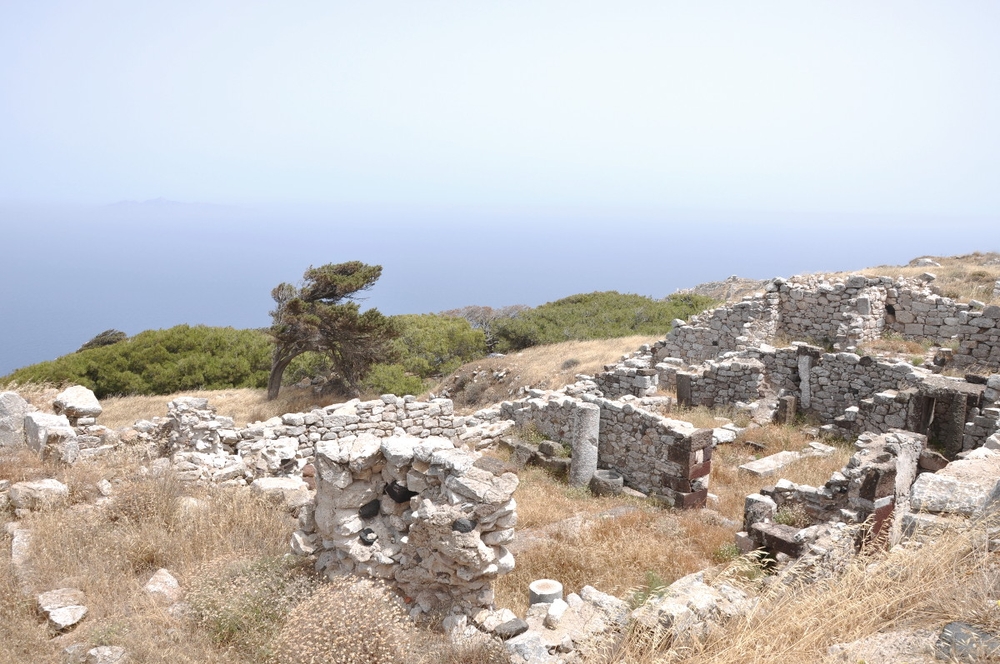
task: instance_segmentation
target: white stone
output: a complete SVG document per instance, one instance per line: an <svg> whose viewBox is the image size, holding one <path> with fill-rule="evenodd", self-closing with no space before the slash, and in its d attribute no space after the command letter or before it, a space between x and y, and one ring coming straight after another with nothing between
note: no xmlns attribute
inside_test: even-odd
<svg viewBox="0 0 1000 664"><path fill-rule="evenodd" d="M749 462L739 466L739 470L761 477L767 477L775 474L781 469L791 464L800 459L802 455L798 452L792 451L783 451L755 461Z"/></svg>
<svg viewBox="0 0 1000 664"><path fill-rule="evenodd" d="M98 646L87 651L86 664L125 664L128 660L127 652L124 648L117 646Z"/></svg>
<svg viewBox="0 0 1000 664"><path fill-rule="evenodd" d="M162 605L171 605L181 600L183 593L177 580L167 569L163 568L157 570L145 585L144 590L158 603Z"/></svg>
<svg viewBox="0 0 1000 664"><path fill-rule="evenodd" d="M39 510L57 506L68 498L69 490L67 486L57 480L51 478L36 481L20 482L12 485L9 491L10 502L17 509Z"/></svg>
<svg viewBox="0 0 1000 664"><path fill-rule="evenodd" d="M76 419L83 417L97 417L102 413L103 409L93 392L84 386L77 385L68 388L57 395L53 405L57 414L63 414L70 418Z"/></svg>
<svg viewBox="0 0 1000 664"><path fill-rule="evenodd" d="M49 445L57 445L75 438L76 434L66 416L36 412L27 414L24 419L24 432L27 445L36 452L43 453Z"/></svg>
<svg viewBox="0 0 1000 664"><path fill-rule="evenodd" d="M75 588L62 588L39 594L37 599L38 608L48 619L53 628L60 631L70 628L82 620L87 612L85 593Z"/></svg>
<svg viewBox="0 0 1000 664"><path fill-rule="evenodd" d="M15 392L0 392L0 448L20 446L25 445L24 426L25 416L29 413L32 407Z"/></svg>

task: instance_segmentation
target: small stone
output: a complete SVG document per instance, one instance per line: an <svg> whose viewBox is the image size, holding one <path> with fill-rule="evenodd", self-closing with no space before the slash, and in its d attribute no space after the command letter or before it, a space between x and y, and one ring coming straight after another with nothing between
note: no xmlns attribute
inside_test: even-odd
<svg viewBox="0 0 1000 664"><path fill-rule="evenodd" d="M374 499L361 506L358 511L358 515L363 519L369 519L373 518L379 514L381 503L379 499Z"/></svg>
<svg viewBox="0 0 1000 664"><path fill-rule="evenodd" d="M476 521L465 518L461 518L454 520L451 527L453 531L461 533L468 533L473 531L477 525Z"/></svg>
<svg viewBox="0 0 1000 664"><path fill-rule="evenodd" d="M125 664L128 659L126 650L118 646L100 646L92 649L87 652L86 664Z"/></svg>
<svg viewBox="0 0 1000 664"><path fill-rule="evenodd" d="M368 546L372 546L375 542L377 540L378 536L373 529L369 528L363 528L359 534L359 540L363 545Z"/></svg>
<svg viewBox="0 0 1000 664"><path fill-rule="evenodd" d="M182 598L183 594L178 582L168 570L162 568L156 571L145 585L144 590L161 605L167 605L174 604Z"/></svg>
<svg viewBox="0 0 1000 664"><path fill-rule="evenodd" d="M554 599L550 605L543 622L544 626L550 629L556 629L559 625L566 611L569 607L567 602L561 599Z"/></svg>
<svg viewBox="0 0 1000 664"><path fill-rule="evenodd" d="M515 618L498 625L494 628L493 632L496 636L505 641L518 636L526 632L529 627L525 621L519 618Z"/></svg>

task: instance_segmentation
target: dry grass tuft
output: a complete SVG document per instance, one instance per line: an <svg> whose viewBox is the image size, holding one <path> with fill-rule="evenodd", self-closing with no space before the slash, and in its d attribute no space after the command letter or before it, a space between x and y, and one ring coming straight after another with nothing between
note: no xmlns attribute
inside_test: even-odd
<svg viewBox="0 0 1000 664"><path fill-rule="evenodd" d="M339 577L324 585L290 613L285 627L275 641L274 664L379 664L401 660L410 645L408 632L414 628L406 622L406 614L392 593L383 585L373 580L350 577Z"/></svg>
<svg viewBox="0 0 1000 664"><path fill-rule="evenodd" d="M0 563L0 633L10 625L10 638L0 638L0 662L60 662L59 650L70 643L123 646L137 662L236 662L257 660L217 647L208 634L155 605L141 588L157 568L165 567L178 578L183 588L192 588L205 560L274 557L284 555L294 523L283 513L244 491L199 489L164 478L145 479L126 455L45 474L62 478L81 501L90 495L84 488L104 477L113 479L114 491L108 504L78 503L65 509L31 514L21 521L32 533L29 574L25 580L35 592L70 586L79 588L86 593L89 616L69 635L52 641L39 624L33 602L20 596L21 587L10 571L8 543ZM239 595L238 586L229 586L225 592ZM31 657L21 656L30 649Z"/></svg>
<svg viewBox="0 0 1000 664"><path fill-rule="evenodd" d="M214 644L223 649L233 649L256 661L264 661L273 654L273 642L284 625L288 614L313 592L318 582L316 576L304 561L282 557L247 558L234 560L224 557L202 565L194 574L187 600L190 606L189 616L200 629L205 632Z"/></svg>

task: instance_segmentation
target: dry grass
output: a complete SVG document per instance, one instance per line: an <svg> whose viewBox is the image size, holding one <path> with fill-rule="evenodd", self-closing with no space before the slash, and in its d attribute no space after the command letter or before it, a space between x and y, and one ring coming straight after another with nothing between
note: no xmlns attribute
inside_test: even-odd
<svg viewBox="0 0 1000 664"><path fill-rule="evenodd" d="M530 348L499 358L485 358L462 366L429 391L439 395L445 389L458 407L470 411L483 406L516 397L519 388L527 386L542 389L555 389L574 382L576 374L593 374L602 371L605 365L618 362L624 354L633 352L644 344L651 344L663 337L634 336L606 340L572 341Z"/></svg>
<svg viewBox="0 0 1000 664"><path fill-rule="evenodd" d="M1000 610L996 601L1000 590L1000 567L987 545L986 523L962 526L922 547L898 547L891 552L856 557L838 576L800 587L773 586L758 609L744 618L729 623L724 630L686 653L670 653L652 648L635 638L615 661L634 663L659 662L683 662L691 664L761 664L777 662L824 662L829 647L897 629L936 629L953 620L969 621L994 633L1000 628Z"/></svg>
<svg viewBox="0 0 1000 664"><path fill-rule="evenodd" d="M631 498L595 498L584 489L575 489L539 469L529 467L520 472L521 483L515 495L518 504L519 524L518 541L513 545L518 564L512 573L498 580L496 587L498 605L522 612L527 608L527 585L536 578L554 578L562 582L568 592L578 592L584 584L620 596L646 592L660 585L666 585L684 575L717 564L742 523L745 496L778 478L764 479L737 471L739 465L751 459L785 450L801 450L812 439L796 427L775 425L753 429L751 438L766 447L760 452L739 442L715 448L710 490L719 497L717 506L710 510L673 511ZM788 467L780 476L800 484L823 485L834 471L843 467L852 452L845 444L833 456L804 459ZM693 409L697 416L714 422L716 414L707 409Z"/></svg>
<svg viewBox="0 0 1000 664"><path fill-rule="evenodd" d="M210 404L221 415L232 417L238 427L256 421L261 421L290 412L304 412L342 400L337 397L316 395L309 389L286 387L281 390L278 398L272 401L266 400L266 391L246 388L210 391L190 391L169 395L112 397L101 401L104 411L97 422L113 429L131 425L137 420L166 415L168 402L180 396L188 396L208 398Z"/></svg>
<svg viewBox="0 0 1000 664"><path fill-rule="evenodd" d="M186 621L169 615L150 600L141 588L156 569L166 566L186 588L191 586L205 560L271 557L284 555L294 523L287 515L244 491L204 491L164 479L142 479L134 461L119 455L96 464L80 464L53 474L70 485L72 506L65 509L31 514L21 524L32 531L30 575L25 579L36 592L67 586L78 587L86 593L89 615L72 634L53 640L36 616L33 602L22 599L9 565L9 544L0 563L0 612L11 639L0 639L0 662L60 662L59 649L76 642L125 646L136 662L239 662L242 658L215 646L205 631L191 628ZM114 481L113 501L101 508L93 505L91 489L101 477Z"/></svg>
<svg viewBox="0 0 1000 664"><path fill-rule="evenodd" d="M1000 254L993 252L977 253L947 257L932 257L941 267L891 266L878 266L851 273L836 273L828 276L838 277L858 273L870 276L916 277L926 272L934 273L937 277L933 284L945 296L964 301L974 299L993 304L1000 304L1000 298L992 296L996 282L1000 279Z"/></svg>

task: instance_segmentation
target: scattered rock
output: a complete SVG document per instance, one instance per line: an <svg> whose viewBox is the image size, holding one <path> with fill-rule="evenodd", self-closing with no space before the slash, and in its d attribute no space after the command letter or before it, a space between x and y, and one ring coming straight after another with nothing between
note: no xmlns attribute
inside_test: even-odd
<svg viewBox="0 0 1000 664"><path fill-rule="evenodd" d="M13 391L0 392L0 448L7 447L17 447L25 444L24 429L24 423L25 417L32 409L28 402Z"/></svg>
<svg viewBox="0 0 1000 664"><path fill-rule="evenodd" d="M49 509L61 505L69 496L68 486L52 478L35 481L19 482L10 487L9 494L10 502L16 509L36 510Z"/></svg>
<svg viewBox="0 0 1000 664"><path fill-rule="evenodd" d="M101 646L90 649L87 653L86 664L125 664L128 660L127 653L124 648L116 646Z"/></svg>
<svg viewBox="0 0 1000 664"><path fill-rule="evenodd" d="M181 600L183 593L177 580L168 570L162 568L156 571L145 585L144 590L158 603L162 605L171 605Z"/></svg>
<svg viewBox="0 0 1000 664"><path fill-rule="evenodd" d="M50 626L57 631L65 631L79 623L86 615L88 610L85 604L86 598L82 591L72 588L63 588L40 594L37 598L39 611L48 618Z"/></svg>
<svg viewBox="0 0 1000 664"><path fill-rule="evenodd" d="M964 622L953 622L948 624L943 628L936 644L936 654L938 658L946 661L971 662L982 662L1000 656L1000 638Z"/></svg>
<svg viewBox="0 0 1000 664"><path fill-rule="evenodd" d="M77 385L70 387L57 395L53 404L56 413L61 414L72 420L76 420L80 418L95 418L102 413L103 409L93 392L86 387Z"/></svg>

